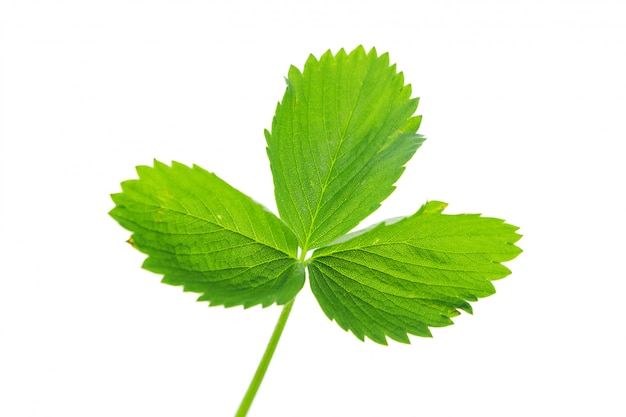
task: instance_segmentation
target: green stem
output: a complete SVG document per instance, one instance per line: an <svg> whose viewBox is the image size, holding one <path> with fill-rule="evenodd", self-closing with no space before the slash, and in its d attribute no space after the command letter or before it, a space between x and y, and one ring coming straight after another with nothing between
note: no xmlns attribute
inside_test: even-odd
<svg viewBox="0 0 626 417"><path fill-rule="evenodd" d="M260 363L245 395L235 416L236 417L245 417L253 401L262 381L267 370L290 313L295 299L284 305L284 306L272 335L267 346Z"/></svg>

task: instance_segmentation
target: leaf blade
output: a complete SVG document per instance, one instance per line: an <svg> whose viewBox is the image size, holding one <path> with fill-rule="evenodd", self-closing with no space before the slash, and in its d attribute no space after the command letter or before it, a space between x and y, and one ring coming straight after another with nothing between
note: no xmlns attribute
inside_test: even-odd
<svg viewBox="0 0 626 417"><path fill-rule="evenodd" d="M267 149L274 180L276 200L281 216L298 237L300 246L307 250L327 244L350 230L379 207L381 202L394 190L393 185L404 171L404 166L425 139L416 133L422 117L412 117L419 101L411 98L411 86L404 86L404 78L389 62L387 54L379 56L373 48L368 54L360 47L348 54L342 49L334 56L329 50L319 60L312 56L308 59L302 72L292 66L287 80L287 89L273 119L272 132L266 131Z"/></svg>
<svg viewBox="0 0 626 417"><path fill-rule="evenodd" d="M154 167L137 167L139 179L122 182L122 193L111 195L116 206L109 214L123 226L134 233L131 238L133 246L149 256L142 265L145 269L164 275L163 282L172 285L182 285L184 290L201 293L198 301L209 301L211 305L242 306L281 304L290 301L304 284L303 266L296 260L297 240L291 231L275 216L247 196L232 187L215 175L195 165L191 168L174 161L171 167L155 160Z"/></svg>
<svg viewBox="0 0 626 417"><path fill-rule="evenodd" d="M445 204L431 201L413 215L391 224L382 223L363 233L355 233L352 239L342 239L337 243L316 250L308 263L310 287L326 315L346 330L351 330L361 341L366 336L376 342L386 344L386 336L401 342L409 342L407 334L430 337L429 327L440 327L452 324L452 318L460 314L459 310L473 312L469 302L493 294L495 289L490 281L505 277L511 272L501 263L514 258L522 251L514 244L521 236L516 233L517 228L497 219L471 215L445 215L441 213Z"/></svg>

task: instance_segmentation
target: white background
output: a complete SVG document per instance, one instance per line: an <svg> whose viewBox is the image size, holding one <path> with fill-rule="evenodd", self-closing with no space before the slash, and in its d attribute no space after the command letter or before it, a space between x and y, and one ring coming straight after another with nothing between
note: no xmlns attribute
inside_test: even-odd
<svg viewBox="0 0 626 417"><path fill-rule="evenodd" d="M363 343L324 317L307 285L298 297L278 350L249 416L625 416L625 254L624 151L626 115L626 14L621 1L287 1L0 1L0 415L10 417L41 416L233 416L281 309L210 308L179 288L159 284L160 277L139 268L144 257L124 242L130 235L107 215L120 182L135 177L134 167L157 160L199 164L274 210L273 191L263 134L285 89L283 78L291 64L301 67L308 55L362 45L388 53L421 99L419 113L425 116L420 130L428 139L410 163L395 192L367 223L414 212L427 198L450 202L449 213L480 212L521 226L523 254L509 265L514 274L496 284L498 294L474 304L475 314L458 317L454 326L434 330L434 339L412 337L412 345Z"/></svg>

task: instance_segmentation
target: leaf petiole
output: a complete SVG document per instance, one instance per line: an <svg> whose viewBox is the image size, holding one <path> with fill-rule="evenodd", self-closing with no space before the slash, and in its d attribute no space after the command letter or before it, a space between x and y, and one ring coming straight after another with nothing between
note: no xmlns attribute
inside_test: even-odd
<svg viewBox="0 0 626 417"><path fill-rule="evenodd" d="M293 299L286 304L284 306L272 335L252 380L235 416L236 417L245 417L254 399L267 370L281 336L287 320L290 314L295 299Z"/></svg>

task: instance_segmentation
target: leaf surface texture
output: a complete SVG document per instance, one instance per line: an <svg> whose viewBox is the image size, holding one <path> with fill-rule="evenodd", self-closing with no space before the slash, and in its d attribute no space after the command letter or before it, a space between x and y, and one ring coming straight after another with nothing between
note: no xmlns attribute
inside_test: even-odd
<svg viewBox="0 0 626 417"><path fill-rule="evenodd" d="M130 243L148 256L143 265L145 269L164 275L163 283L183 286L185 291L201 293L199 301L208 301L213 305L242 305L246 307L259 304L266 306L275 302L283 304L291 300L304 284L304 268L297 260L297 241L295 235L274 215L257 203L216 176L197 166L190 167L174 162L171 167L156 160L153 167L141 166L137 168L139 179L122 182L123 192L112 196L116 206L110 213L122 226L133 232Z"/></svg>
<svg viewBox="0 0 626 417"><path fill-rule="evenodd" d="M407 334L431 336L430 327L439 327L452 324L451 318L460 314L459 310L473 312L469 302L496 292L491 281L502 278L511 272L500 263L513 259L522 251L513 244L521 237L516 232L517 228L498 219L466 214L458 215L441 214L445 204L440 202L429 202L413 215L391 224L382 223L365 232L346 237L339 242L316 250L308 264L311 288L326 315L362 340L367 337L378 343L386 344L386 336L401 342L409 342Z"/></svg>
<svg viewBox="0 0 626 417"><path fill-rule="evenodd" d="M424 139L416 133L421 120L420 116L413 116L419 100L411 97L411 87L404 84L404 78L389 61L387 53L379 56L373 48L368 54L361 46L348 54L342 49L335 56L329 51L318 59L312 56L307 61L302 72L291 66L287 81L288 85L282 101L277 108L270 132L266 131L267 149L274 181L277 205L282 219L289 225L298 238L301 247L307 250L327 244L350 230L379 207L380 203L391 193L406 164Z"/></svg>

